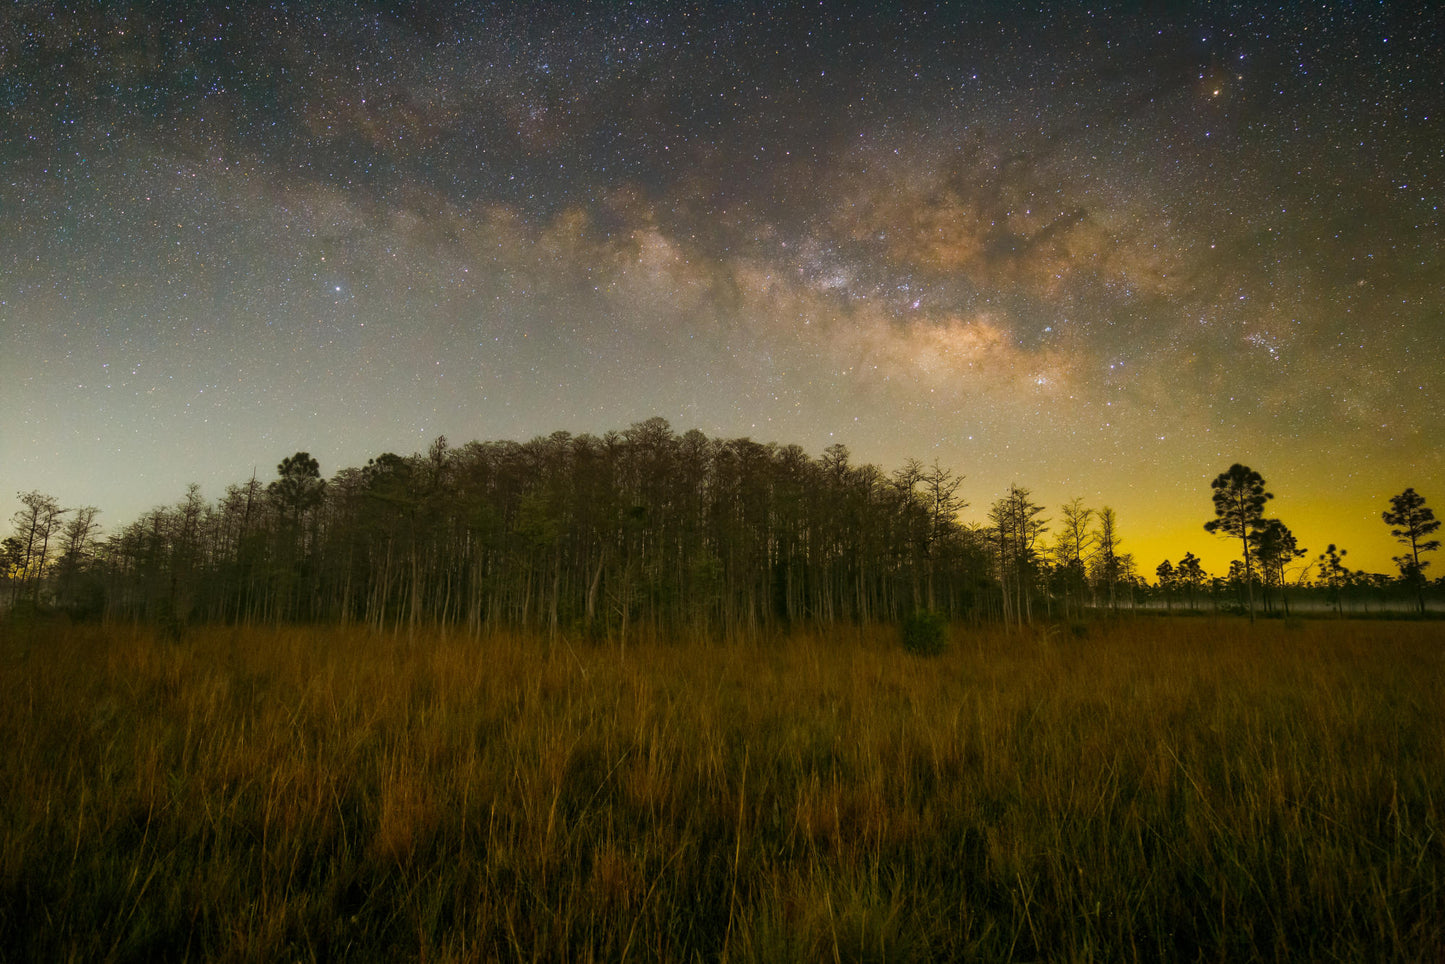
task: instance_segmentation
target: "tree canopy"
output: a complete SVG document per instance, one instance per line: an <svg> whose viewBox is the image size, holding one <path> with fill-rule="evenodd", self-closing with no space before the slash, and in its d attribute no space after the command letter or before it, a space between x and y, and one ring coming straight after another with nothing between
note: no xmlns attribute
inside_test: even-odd
<svg viewBox="0 0 1445 964"><path fill-rule="evenodd" d="M784 629L798 623L898 621L922 611L957 620L1025 625L1039 618L1068 618L1134 605L1137 595L1194 609L1203 593L1217 606L1226 584L1253 613L1256 582L1269 612L1307 573L1288 568L1305 554L1284 522L1262 516L1270 496L1259 473L1237 463L1211 485L1216 516L1205 530L1239 540L1241 555L1227 583L1211 579L1193 552L1153 568L1158 587L1149 591L1123 541L1117 514L1072 498L1054 517L1017 483L988 505L985 524L964 523L963 475L912 459L892 472L855 460L842 444L813 459L797 445L709 437L696 429L679 435L661 418L599 436L558 432L526 441L471 442L456 448L443 437L412 456L387 452L323 479L319 462L304 450L283 458L270 481L251 477L208 502L196 487L102 537L95 507L67 509L42 492L25 493L0 552L9 601L60 605L75 614L152 620L179 631L187 622L338 621L407 632L428 623L480 631L504 628L615 638L688 632L730 637ZM1439 524L1412 488L1393 499L1385 520L1409 550L1400 567L1423 603L1423 571ZM1338 567L1325 574L1334 606L1374 581Z"/></svg>
<svg viewBox="0 0 1445 964"><path fill-rule="evenodd" d="M1242 545L1244 579L1248 587L1249 611L1252 620L1254 615L1251 538L1263 524L1263 507L1274 496L1265 490L1265 481L1259 473L1240 463L1236 463L1216 477L1211 484L1213 501L1216 518L1205 523L1204 527L1207 532L1220 534L1238 539Z"/></svg>

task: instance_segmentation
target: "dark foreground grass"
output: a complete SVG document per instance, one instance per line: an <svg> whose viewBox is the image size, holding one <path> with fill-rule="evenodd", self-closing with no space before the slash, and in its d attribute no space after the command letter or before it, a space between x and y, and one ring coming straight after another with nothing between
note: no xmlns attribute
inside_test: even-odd
<svg viewBox="0 0 1445 964"><path fill-rule="evenodd" d="M952 649L932 660L906 655L893 633L847 630L750 646L686 644L618 648L440 636L410 641L337 630L199 630L177 644L130 628L33 629L0 638L0 958L7 960L537 960L822 961L1441 960L1445 947L1445 661L1438 625L1316 622L1290 628L1208 620L1151 620L1072 634L955 633Z"/></svg>

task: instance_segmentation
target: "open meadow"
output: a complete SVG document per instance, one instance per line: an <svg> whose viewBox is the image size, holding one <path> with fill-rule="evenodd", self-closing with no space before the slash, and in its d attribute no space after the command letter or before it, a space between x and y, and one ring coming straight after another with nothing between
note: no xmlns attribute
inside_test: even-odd
<svg viewBox="0 0 1445 964"><path fill-rule="evenodd" d="M398 637L332 628L199 628L172 642L140 627L42 625L0 633L0 960L861 961L1440 960L1445 950L1445 631L1441 623L1143 618L1010 633L953 627L950 648L936 659L905 654L891 628L847 628L742 644L628 644L436 634Z"/></svg>

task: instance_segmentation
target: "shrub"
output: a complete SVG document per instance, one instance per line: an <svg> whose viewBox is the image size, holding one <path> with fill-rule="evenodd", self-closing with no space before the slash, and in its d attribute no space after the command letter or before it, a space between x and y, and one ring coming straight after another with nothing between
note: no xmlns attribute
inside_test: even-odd
<svg viewBox="0 0 1445 964"><path fill-rule="evenodd" d="M927 610L917 610L906 618L902 627L902 639L904 648L913 653L921 655L937 655L944 650L947 640L947 621L943 614Z"/></svg>

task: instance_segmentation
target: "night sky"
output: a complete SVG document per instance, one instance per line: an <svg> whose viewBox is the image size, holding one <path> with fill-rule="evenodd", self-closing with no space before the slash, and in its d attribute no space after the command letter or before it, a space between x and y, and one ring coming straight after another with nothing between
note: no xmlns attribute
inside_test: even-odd
<svg viewBox="0 0 1445 964"><path fill-rule="evenodd" d="M814 456L836 442L891 471L911 456L960 471L972 521L1016 481L1050 509L1075 496L1116 509L1124 542L1144 573L1190 549L1221 575L1235 547L1206 533L1212 477L1238 461L1263 473L1276 497L1270 505L1314 556L1334 541L1353 565L1390 572L1397 548L1379 514L1408 485L1445 512L1445 76L1441 6L1432 3L1186 4L968 4L897 15L844 4L262 4L20 3L0 11L0 525L7 533L17 490L42 489L69 505L96 504L111 531L198 482L209 499L303 449L329 474L387 450L409 455L431 443L615 430L654 415L713 436L799 443Z"/></svg>

